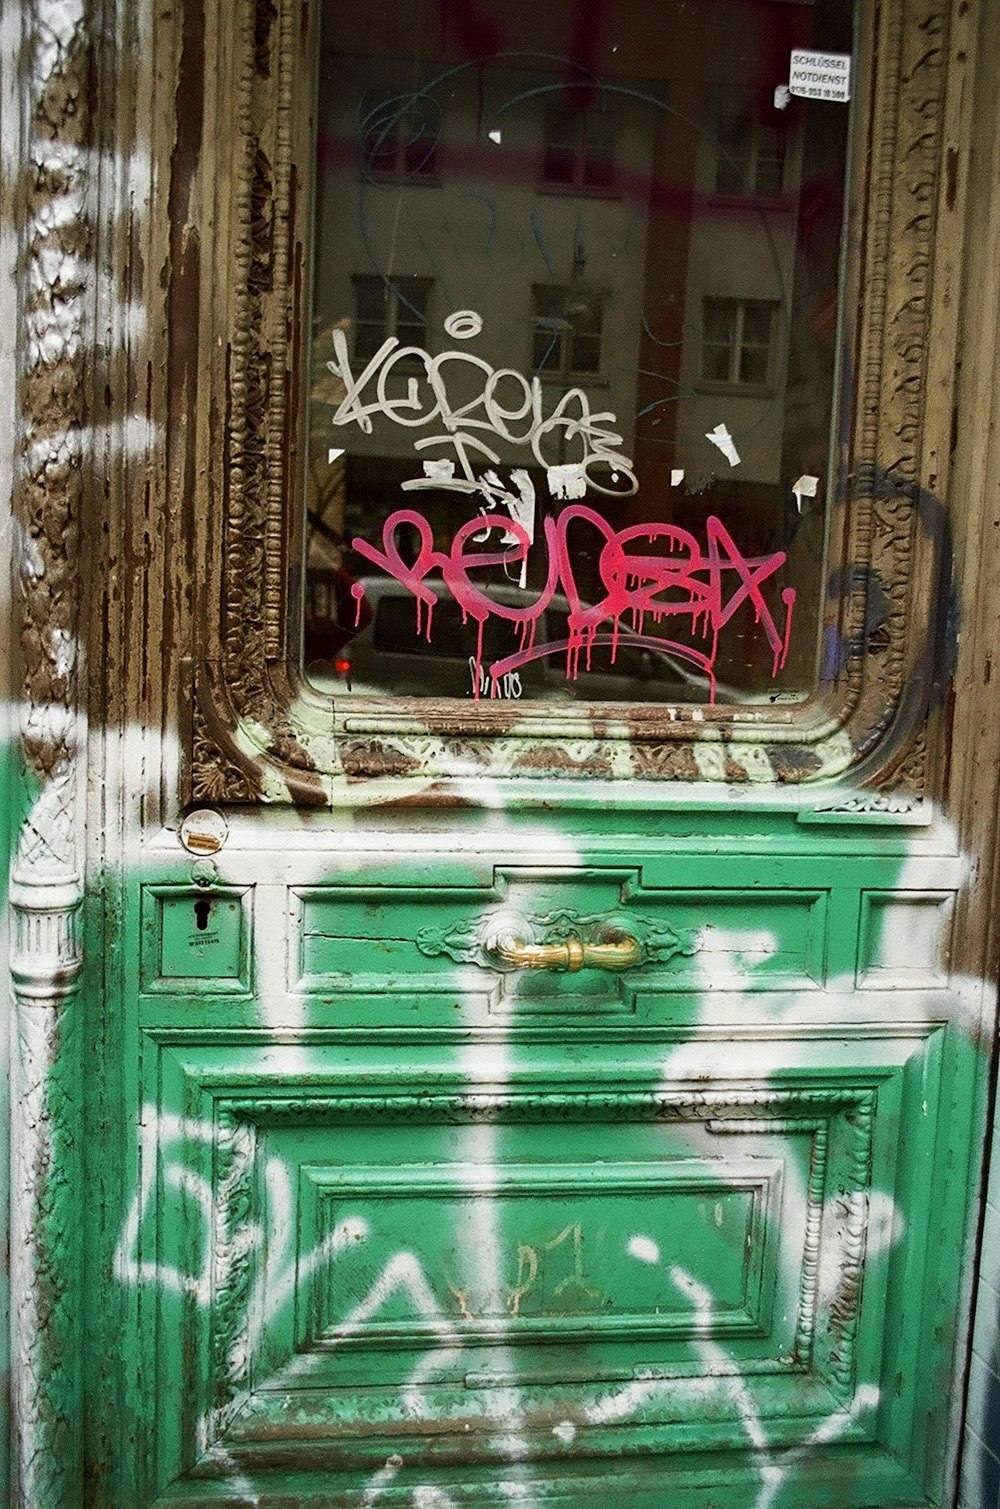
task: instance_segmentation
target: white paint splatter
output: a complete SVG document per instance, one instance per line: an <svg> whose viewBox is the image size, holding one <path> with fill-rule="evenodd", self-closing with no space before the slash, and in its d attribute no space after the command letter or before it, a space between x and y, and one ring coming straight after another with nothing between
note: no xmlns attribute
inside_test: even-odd
<svg viewBox="0 0 1000 1509"><path fill-rule="evenodd" d="M77 646L75 637L69 630L54 628L49 631L49 655L57 675L64 677L70 674L76 664L77 658Z"/></svg>
<svg viewBox="0 0 1000 1509"><path fill-rule="evenodd" d="M658 1263L661 1255L659 1245L652 1239L646 1236L637 1234L629 1241L627 1249L630 1255L638 1260L648 1264Z"/></svg>
<svg viewBox="0 0 1000 1509"><path fill-rule="evenodd" d="M20 535L22 556L21 567L23 572L34 584L43 578L45 571L45 561L34 538L26 532L22 531Z"/></svg>
<svg viewBox="0 0 1000 1509"><path fill-rule="evenodd" d="M383 1491L394 1479L403 1465L403 1458L397 1454L393 1454L386 1458L385 1464L376 1472L367 1485L364 1491L362 1501L364 1509L368 1509L378 1501Z"/></svg>

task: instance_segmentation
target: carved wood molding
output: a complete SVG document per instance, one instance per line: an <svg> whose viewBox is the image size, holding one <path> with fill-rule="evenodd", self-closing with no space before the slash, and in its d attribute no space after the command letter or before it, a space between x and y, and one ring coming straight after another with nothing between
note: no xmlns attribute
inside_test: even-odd
<svg viewBox="0 0 1000 1509"><path fill-rule="evenodd" d="M259 1218L260 1132L269 1128L363 1121L446 1122L500 1121L506 1123L571 1117L587 1121L655 1120L701 1124L711 1136L801 1136L808 1139L809 1156L803 1225L803 1246L795 1332L794 1365L809 1368L821 1342L828 1355L823 1365L828 1383L846 1400L857 1386L855 1350L867 1232L876 1093L866 1087L644 1091L637 1090L598 1091L539 1085L536 1089L494 1093L447 1090L427 1094L317 1090L309 1096L238 1096L222 1089L214 1103L217 1147L213 1256L215 1305L212 1320L213 1441L218 1441L251 1396L253 1368L250 1303L261 1255L247 1236ZM840 1145L838 1199L843 1209L839 1232L823 1253L824 1207L831 1198L831 1160L835 1143ZM839 1287L822 1299L821 1260L829 1261L835 1248ZM827 1319L827 1339L817 1336L817 1320Z"/></svg>
<svg viewBox="0 0 1000 1509"><path fill-rule="evenodd" d="M923 795L928 783L927 721L941 692L945 629L938 608L951 583L947 516L923 472L928 438L928 356L935 323L954 318L931 299L939 232L936 207L944 174L943 128L951 0L900 0L863 9L852 196L860 206L848 236L854 246L844 303L859 310L857 328L846 332L844 364L857 375L849 440L843 441L840 495L833 503L825 628L844 665L838 680L801 707L678 709L672 718L653 707L547 709L539 704L459 706L445 702L355 704L345 713L305 685L298 670L301 521L297 494L309 175L312 155L308 58L315 39L300 30L302 12L288 0L262 4L239 0L232 71L219 98L235 101L236 141L231 243L216 235L215 256L237 270L231 300L219 313L218 344L230 354L211 442L218 464L214 496L223 551L201 565L219 584L219 621L210 625L194 685L187 796L245 803L325 801L361 782L376 782L389 800L395 788L492 778L649 779L662 782L849 783ZM206 122L206 139L217 139L218 123Z"/></svg>
<svg viewBox="0 0 1000 1509"><path fill-rule="evenodd" d="M90 171L88 18L82 0L27 0L20 8L21 117L18 128L21 177L17 192L18 282L18 436L14 503L21 539L20 639L22 663L21 746L25 818L18 839L10 890L13 930L11 973L16 1009L12 1070L11 1369L15 1443L15 1501L25 1508L79 1502L82 1497L79 1382L78 1195L79 1108L74 1068L75 999L82 965L79 923L83 870L80 802L84 744L79 713L79 551L85 423L85 356L91 279L88 183Z"/></svg>

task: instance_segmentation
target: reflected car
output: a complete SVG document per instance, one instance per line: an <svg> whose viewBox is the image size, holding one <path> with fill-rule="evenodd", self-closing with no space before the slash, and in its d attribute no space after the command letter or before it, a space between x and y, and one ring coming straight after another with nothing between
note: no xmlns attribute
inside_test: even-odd
<svg viewBox="0 0 1000 1509"><path fill-rule="evenodd" d="M676 654L647 642L652 636L636 636L623 624L613 646L610 624L604 625L592 646L569 650L569 600L555 594L536 621L531 658L500 676L494 693L490 668L522 651L522 631L518 624L491 614L481 628L439 581L432 584L438 599L430 615L406 588L390 577L362 578L347 587L342 573L312 571L309 575L304 656L307 678L317 688L334 694L450 698L481 698L677 704L710 702L711 678ZM523 609L535 605L539 593L512 585L489 585L489 598L504 607ZM714 699L727 703L755 700L717 681Z"/></svg>

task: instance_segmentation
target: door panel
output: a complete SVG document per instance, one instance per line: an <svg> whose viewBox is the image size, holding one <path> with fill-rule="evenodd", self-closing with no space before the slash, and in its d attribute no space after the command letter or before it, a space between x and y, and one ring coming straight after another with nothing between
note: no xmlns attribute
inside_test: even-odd
<svg viewBox="0 0 1000 1509"><path fill-rule="evenodd" d="M514 1428L540 1461L572 1446L626 1458L636 1452L745 1452L758 1435L775 1451L830 1435L897 1462L896 1498L908 1494L898 1435L879 1430L878 1398L894 1356L903 1284L922 1281L920 1263L891 1275L892 1222L905 1222L911 1250L928 1230L929 1187L899 1206L896 1131L902 1125L910 1158L928 1160L934 1144L919 1107L937 1089L935 1033L929 1042L872 1042L866 1062L829 1066L830 1051L790 1073L788 1043L774 1043L775 1089L737 1073L747 1045L711 1055L713 1084L731 1078L731 1089L687 1087L644 1091L655 1066L613 1064L614 1091L595 1091L600 1065L583 1086L534 1066L503 1087L447 1083L437 1058L410 1064L410 1083L366 1053L352 1068L345 1052L309 1052L309 1089L281 1063L302 1050L196 1049L171 1041L160 1046L154 1069L166 1089L157 1111L160 1202L140 1194L121 1270L158 1290L159 1334L174 1334L183 1309L201 1305L198 1362L174 1376L183 1428L166 1481L184 1467L227 1479L235 1467L281 1474L292 1452L325 1472L400 1455L409 1468L400 1489L438 1461L491 1462L502 1425Z"/></svg>
<svg viewBox="0 0 1000 1509"><path fill-rule="evenodd" d="M824 857L789 839L787 823L763 855L722 856L677 837L672 888L656 885L658 840L635 836L632 865L555 867L471 854L464 879L447 855L423 858L419 885L401 886L397 861L353 866L342 848L330 883L239 885L259 863L252 850L233 857L231 885L199 892L219 907L237 897L255 961L239 996L226 937L205 945L189 977L137 976L142 1153L115 1267L134 1299L149 1455L137 1502L328 1502L403 1502L497 1503L590 1500L610 1472L643 1502L760 1504L764 1492L791 1506L924 1503L921 1458L928 1387L914 1367L950 1257L940 1250L943 1161L964 1155L937 1107L969 1099L976 1067L928 929L913 932L909 975L877 934L889 907L938 913L959 877L955 865L910 860L905 891L891 887L891 864L830 847ZM629 970L519 971L489 951L499 925L582 939L611 927L641 939L643 952ZM133 901L162 939L146 944L146 959L171 960L191 936L194 891L167 884L165 872L147 875Z"/></svg>

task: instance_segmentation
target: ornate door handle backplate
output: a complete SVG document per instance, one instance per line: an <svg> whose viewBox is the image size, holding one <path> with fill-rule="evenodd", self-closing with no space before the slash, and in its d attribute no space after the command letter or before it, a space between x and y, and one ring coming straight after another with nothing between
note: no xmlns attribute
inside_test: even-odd
<svg viewBox="0 0 1000 1509"><path fill-rule="evenodd" d="M612 940L586 942L573 935L560 942L531 943L514 936L498 938L491 950L500 962L515 969L542 969L575 973L586 968L609 970L624 970L636 965L642 960L642 947L635 937L625 934Z"/></svg>

